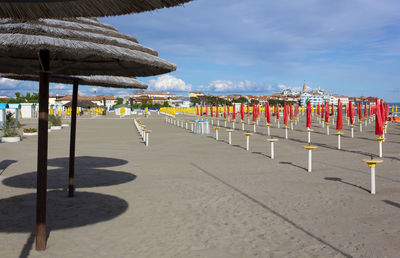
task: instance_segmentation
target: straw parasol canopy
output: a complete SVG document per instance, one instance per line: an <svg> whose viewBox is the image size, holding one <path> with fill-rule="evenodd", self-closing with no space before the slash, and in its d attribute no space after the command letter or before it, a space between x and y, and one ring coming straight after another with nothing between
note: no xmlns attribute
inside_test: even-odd
<svg viewBox="0 0 400 258"><path fill-rule="evenodd" d="M110 26L102 24L96 19L77 18L64 20L40 19L35 21L25 22L9 19L0 19L0 58L0 72L7 73L32 74L38 72L41 66L37 53L39 49L45 49L50 51L51 68L50 72L69 75L90 75L97 74L121 76L149 76L161 74L176 70L176 65L158 57L158 53L154 50L141 45L134 38L119 32Z"/></svg>
<svg viewBox="0 0 400 258"><path fill-rule="evenodd" d="M82 17L97 17L119 15L133 13L137 13L181 5L192 0L30 0L2 0L0 6L0 18L28 19L49 18Z"/></svg>
<svg viewBox="0 0 400 258"><path fill-rule="evenodd" d="M57 75L53 75L49 78L50 82L57 83L70 84L74 81L78 81L79 85L94 86L104 87L119 88L129 88L146 89L149 87L144 83L139 81L134 78L129 77L113 76L96 75L92 76L75 76L73 77L69 76ZM39 75L30 75L8 74L1 74L0 72L0 77L17 80L39 81Z"/></svg>
<svg viewBox="0 0 400 258"><path fill-rule="evenodd" d="M97 107L98 105L89 100L78 100L77 102L77 106L79 107L88 108ZM69 102L63 105L65 107L72 107L72 102L73 101Z"/></svg>

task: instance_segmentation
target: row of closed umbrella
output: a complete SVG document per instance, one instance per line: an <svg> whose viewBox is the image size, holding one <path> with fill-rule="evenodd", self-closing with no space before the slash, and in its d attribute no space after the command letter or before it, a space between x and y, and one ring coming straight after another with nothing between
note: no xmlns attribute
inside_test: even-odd
<svg viewBox="0 0 400 258"><path fill-rule="evenodd" d="M47 184L48 108L49 82L57 82L64 80L73 84L73 93L71 125L69 195L73 196L74 159L75 153L76 112L78 89L79 84L113 87L145 88L146 86L132 78L112 78L107 76L125 76L130 77L158 75L176 70L176 65L158 57L158 52L139 44L135 38L121 33L111 26L102 24L95 18L75 18L78 17L94 17L135 13L180 5L191 0L58 0L37 0L33 1L5 0L0 3L0 73L9 78L39 81L39 114L38 139L37 184L36 231L36 250L42 250L46 249L46 200ZM92 75L106 76L102 78L103 83L96 82Z"/></svg>

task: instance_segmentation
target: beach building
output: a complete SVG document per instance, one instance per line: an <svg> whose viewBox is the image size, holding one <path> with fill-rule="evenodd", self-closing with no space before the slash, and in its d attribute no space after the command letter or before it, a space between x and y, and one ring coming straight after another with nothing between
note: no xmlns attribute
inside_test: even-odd
<svg viewBox="0 0 400 258"><path fill-rule="evenodd" d="M37 103L21 103L21 117L24 118L35 118L37 116L36 113L36 109Z"/></svg>
<svg viewBox="0 0 400 258"><path fill-rule="evenodd" d="M330 96L329 102L330 106L332 104L337 105L338 103L339 98L340 100L343 105L347 105L349 102L349 98L347 96L334 94Z"/></svg>
<svg viewBox="0 0 400 258"><path fill-rule="evenodd" d="M109 110L117 103L117 98L113 96L104 95L88 96L79 96L78 94L78 101L82 101L85 100L93 102L95 105L100 106L106 106L108 111ZM57 99L56 102L57 103L64 105L72 101L72 95L66 95L62 97Z"/></svg>
<svg viewBox="0 0 400 258"><path fill-rule="evenodd" d="M300 104L301 106L305 106L307 101L311 101L310 102L312 106L321 105L327 101L330 101L330 97L328 94L322 93L310 92L312 93L305 92L307 93L302 93L300 96Z"/></svg>
<svg viewBox="0 0 400 258"><path fill-rule="evenodd" d="M8 104L6 103L0 103L0 130L2 126L1 125L5 122L6 118L6 109L8 108Z"/></svg>
<svg viewBox="0 0 400 258"><path fill-rule="evenodd" d="M131 115L131 106L126 104L120 104L115 106L114 107L115 111L115 115L118 115L122 117L123 116L127 116Z"/></svg>

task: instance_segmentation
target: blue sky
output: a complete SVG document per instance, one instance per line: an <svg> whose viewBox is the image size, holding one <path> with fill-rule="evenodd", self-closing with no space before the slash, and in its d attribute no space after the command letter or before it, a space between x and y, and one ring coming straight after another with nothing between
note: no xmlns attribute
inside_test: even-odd
<svg viewBox="0 0 400 258"><path fill-rule="evenodd" d="M168 75L138 79L149 84L151 90L165 90L183 94L188 91L202 91L212 94L245 93L254 94L266 94L286 88L302 87L304 79L311 88L320 87L334 93L352 96L379 96L390 102L400 102L400 0L335 0L303 0L299 1L285 0L276 1L254 0L197 0L180 7L160 10L148 13L102 18L100 20L113 26L122 32L135 36L141 44L158 50L160 56L178 65L178 70ZM130 91L87 87L82 87L82 94L108 94L122 95ZM69 85L52 85L52 92L63 94L71 90ZM0 95L6 95L10 92L1 87L3 83L16 84L2 80L0 84ZM36 84L32 83L27 88L35 88Z"/></svg>

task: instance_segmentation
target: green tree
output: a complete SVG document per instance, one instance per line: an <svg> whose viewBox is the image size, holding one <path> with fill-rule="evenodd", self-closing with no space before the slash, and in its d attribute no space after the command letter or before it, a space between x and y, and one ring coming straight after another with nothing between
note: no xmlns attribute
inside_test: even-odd
<svg viewBox="0 0 400 258"><path fill-rule="evenodd" d="M123 104L123 99L121 98L117 98L117 100L116 105Z"/></svg>

